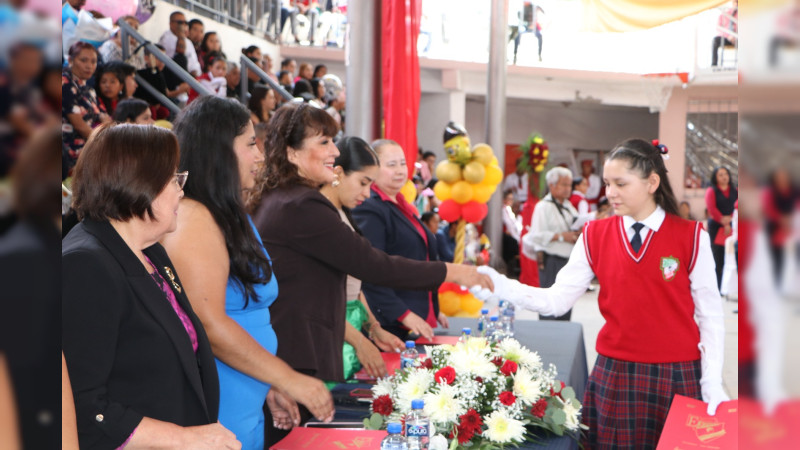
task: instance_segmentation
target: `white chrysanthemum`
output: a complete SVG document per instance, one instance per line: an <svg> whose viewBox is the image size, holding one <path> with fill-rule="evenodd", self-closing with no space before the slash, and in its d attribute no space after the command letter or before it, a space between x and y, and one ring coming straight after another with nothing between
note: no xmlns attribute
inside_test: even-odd
<svg viewBox="0 0 800 450"><path fill-rule="evenodd" d="M393 391L392 379L388 377L382 378L377 381L376 385L372 387L372 391L374 395L374 397L378 397L382 395L391 395Z"/></svg>
<svg viewBox="0 0 800 450"><path fill-rule="evenodd" d="M421 399L428 391L433 384L433 373L426 369L414 369L409 371L407 379L398 385L396 391L398 407L403 414L411 410L411 401L415 399Z"/></svg>
<svg viewBox="0 0 800 450"><path fill-rule="evenodd" d="M430 392L424 396L425 405L424 410L425 414L435 423L439 423L456 422L461 414L465 413L466 409L459 399L456 398L457 392L455 388L446 384L440 384L438 388L438 392Z"/></svg>
<svg viewBox="0 0 800 450"><path fill-rule="evenodd" d="M429 450L448 450L448 444L446 438L441 434L437 434L430 439Z"/></svg>
<svg viewBox="0 0 800 450"><path fill-rule="evenodd" d="M486 356L484 350L476 351L469 351L464 347L454 351L450 356L449 360L450 364L455 370L457 374L469 374L487 379L496 371L496 367Z"/></svg>
<svg viewBox="0 0 800 450"><path fill-rule="evenodd" d="M533 377L527 369L523 368L519 368L517 372L514 376L513 394L520 400L529 405L534 403L541 397L542 384L540 379Z"/></svg>
<svg viewBox="0 0 800 450"><path fill-rule="evenodd" d="M505 359L513 361L521 365L534 369L540 368L542 365L541 359L537 353L531 351L520 344L517 340L508 338L504 340L499 344L498 349L501 356Z"/></svg>
<svg viewBox="0 0 800 450"><path fill-rule="evenodd" d="M513 441L520 442L524 441L525 429L523 422L514 419L509 416L505 410L496 410L488 415L484 421L487 428L482 435L493 442L505 444Z"/></svg>
<svg viewBox="0 0 800 450"><path fill-rule="evenodd" d="M564 404L563 410L566 415L566 421L564 425L569 430L574 431L578 430L580 422L579 416L580 414L580 408L574 407L571 401L565 401Z"/></svg>
<svg viewBox="0 0 800 450"><path fill-rule="evenodd" d="M487 349L488 343L487 339L483 337L469 337L465 343L459 345L459 347L463 347L469 351L482 351Z"/></svg>

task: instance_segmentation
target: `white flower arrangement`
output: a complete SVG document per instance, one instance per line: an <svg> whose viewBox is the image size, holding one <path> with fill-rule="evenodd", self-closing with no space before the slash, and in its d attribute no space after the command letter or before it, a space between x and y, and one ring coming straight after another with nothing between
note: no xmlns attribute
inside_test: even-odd
<svg viewBox="0 0 800 450"><path fill-rule="evenodd" d="M519 444L525 441L535 441L543 435L536 430L546 430L560 436L567 434L577 439L585 428L580 422L581 403L575 398L574 390L556 379L557 372L552 364L545 368L538 354L527 349L514 339L508 338L498 343L490 343L484 338L470 338L453 346L445 345L433 347L428 358L417 359L415 366L398 371L393 376L379 380L373 388L372 416L365 420L365 427L375 429L383 428L389 421L400 421L409 411L413 399L425 399L424 413L431 419L432 425L451 441L450 449L462 446L488 448Z"/></svg>

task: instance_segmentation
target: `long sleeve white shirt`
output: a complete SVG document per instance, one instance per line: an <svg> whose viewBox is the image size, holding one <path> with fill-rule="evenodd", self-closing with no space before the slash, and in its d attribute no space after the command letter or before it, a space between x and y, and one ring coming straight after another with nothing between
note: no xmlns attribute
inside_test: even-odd
<svg viewBox="0 0 800 450"><path fill-rule="evenodd" d="M689 274L690 288L695 307L695 315L700 332L700 346L702 353L702 382L721 382L721 378L724 346L724 327L722 302L717 285L714 260L712 255L709 235L704 229L700 233L698 254L693 271ZM500 295L515 302L521 307L535 311L542 315L553 316L563 315L573 307L581 295L585 293L594 277L594 273L586 257L582 233L573 248L567 264L560 270L552 287L548 288L539 288L523 285L517 281L506 279L499 280L503 291ZM653 213L641 222L645 225L640 232L643 241L649 232L657 232L665 219L665 212L660 206ZM623 222L629 240L633 238L635 220L628 216L623 216Z"/></svg>
<svg viewBox="0 0 800 450"><path fill-rule="evenodd" d="M523 245L533 247L534 251L540 251L565 258L569 258L575 244L567 242L553 241L553 237L559 233L576 230L572 225L579 214L568 200L561 201L562 213L555 204L551 194L547 194L535 207L532 219L531 230L523 238Z"/></svg>

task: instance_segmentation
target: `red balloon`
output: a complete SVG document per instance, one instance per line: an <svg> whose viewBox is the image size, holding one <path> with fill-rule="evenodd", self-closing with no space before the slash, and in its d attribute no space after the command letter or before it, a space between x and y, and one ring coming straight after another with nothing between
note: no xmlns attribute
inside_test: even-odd
<svg viewBox="0 0 800 450"><path fill-rule="evenodd" d="M474 201L470 201L462 206L462 215L465 221L471 223L475 223L480 221L485 218L488 212L488 205Z"/></svg>
<svg viewBox="0 0 800 450"><path fill-rule="evenodd" d="M461 217L462 211L462 205L460 205L453 200L449 199L440 204L438 211L439 216L444 220L450 223L454 223Z"/></svg>

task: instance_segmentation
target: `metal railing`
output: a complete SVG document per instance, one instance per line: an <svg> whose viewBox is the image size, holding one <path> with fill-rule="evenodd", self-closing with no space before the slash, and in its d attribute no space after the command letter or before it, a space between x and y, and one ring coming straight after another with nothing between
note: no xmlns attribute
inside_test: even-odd
<svg viewBox="0 0 800 450"><path fill-rule="evenodd" d="M131 53L129 36L133 38L151 54L164 63L167 69L171 70L175 75L188 84L193 89L201 95L209 95L213 93L202 85L190 74L152 43L146 39L124 20L119 23L120 28L123 60L127 60ZM135 78L138 84L151 94L174 114L180 113L180 109L175 103L156 89L140 76L137 74Z"/></svg>
<svg viewBox="0 0 800 450"><path fill-rule="evenodd" d="M278 83L274 80L265 72L245 55L241 55L240 61L241 67L241 77L239 87L239 99L241 103L246 105L248 100L248 69L252 71L259 76L259 78L273 89L285 99L291 101L294 97Z"/></svg>
<svg viewBox="0 0 800 450"><path fill-rule="evenodd" d="M278 33L275 26L280 23L280 0L161 0L188 10L194 13L211 19L226 25L249 32L257 36L267 36L274 39Z"/></svg>

